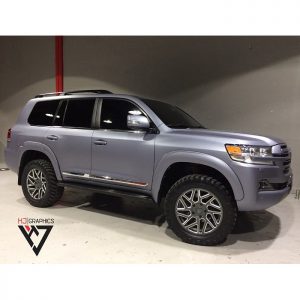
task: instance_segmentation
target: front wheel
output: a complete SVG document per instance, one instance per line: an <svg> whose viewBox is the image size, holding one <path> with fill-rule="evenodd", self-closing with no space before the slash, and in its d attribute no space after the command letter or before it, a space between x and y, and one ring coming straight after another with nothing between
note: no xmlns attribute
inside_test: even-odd
<svg viewBox="0 0 300 300"><path fill-rule="evenodd" d="M223 184L214 178L204 175L195 174L186 176L177 181L171 188L166 196L165 207L166 216L168 224L175 234L185 242L193 244L210 246L219 244L225 241L228 235L232 230L235 224L237 215L237 209L233 198Z"/></svg>
<svg viewBox="0 0 300 300"><path fill-rule="evenodd" d="M53 205L63 196L64 188L57 185L57 181L55 173L51 163L49 161L42 159L38 159L29 162L25 167L21 177L22 189L25 197L30 204L37 207L48 207Z"/></svg>

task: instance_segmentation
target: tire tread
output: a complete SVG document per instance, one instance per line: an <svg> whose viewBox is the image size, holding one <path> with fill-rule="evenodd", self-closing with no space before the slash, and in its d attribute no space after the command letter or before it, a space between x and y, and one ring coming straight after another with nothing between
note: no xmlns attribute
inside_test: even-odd
<svg viewBox="0 0 300 300"><path fill-rule="evenodd" d="M191 174L193 175L188 175L178 180L170 189L167 194L165 204L165 208L166 218L169 226L178 237L183 241L190 244L208 246L212 246L217 245L224 242L227 236L233 229L236 222L237 216L237 209L236 205L233 201L232 197L230 193L223 183L214 178L210 176L198 174ZM175 227L171 215L171 210L175 208L171 205L169 205L172 194L180 187L190 182L194 182L203 183L213 186L222 192L228 199L231 205L232 211L231 209L232 216L231 221L225 232L221 230L218 234L213 234L213 237L205 238L197 238L187 234L182 230L177 230L176 225Z"/></svg>
<svg viewBox="0 0 300 300"><path fill-rule="evenodd" d="M37 159L29 162L25 167L22 176L22 186L23 192L26 198L31 205L38 207L48 207L52 206L62 197L64 190L64 188L57 185L57 180L55 172L52 165L50 161L43 159ZM27 169L34 164L35 164L43 168L45 171L47 178L47 187L49 190L49 194L44 198L38 200L33 199L29 194L26 187L26 179Z"/></svg>

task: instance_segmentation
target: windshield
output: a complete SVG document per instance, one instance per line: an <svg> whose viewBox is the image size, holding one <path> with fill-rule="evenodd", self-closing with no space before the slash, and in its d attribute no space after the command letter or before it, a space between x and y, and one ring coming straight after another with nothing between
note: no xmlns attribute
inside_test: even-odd
<svg viewBox="0 0 300 300"><path fill-rule="evenodd" d="M206 128L200 124L200 123L178 107L163 102L152 100L146 99L142 99L157 116L162 120L164 124L171 128Z"/></svg>

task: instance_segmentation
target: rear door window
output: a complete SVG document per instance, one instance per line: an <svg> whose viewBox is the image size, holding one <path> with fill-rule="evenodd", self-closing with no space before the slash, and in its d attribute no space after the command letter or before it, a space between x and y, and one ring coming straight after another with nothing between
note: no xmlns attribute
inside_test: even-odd
<svg viewBox="0 0 300 300"><path fill-rule="evenodd" d="M63 123L63 126L69 127L84 128L91 128L92 120L93 113L95 104L95 99L87 98L89 99L79 99L69 100L67 104L66 110Z"/></svg>

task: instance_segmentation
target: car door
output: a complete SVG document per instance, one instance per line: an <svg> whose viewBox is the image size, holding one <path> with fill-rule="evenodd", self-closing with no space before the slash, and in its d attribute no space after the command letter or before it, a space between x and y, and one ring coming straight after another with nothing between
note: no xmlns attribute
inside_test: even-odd
<svg viewBox="0 0 300 300"><path fill-rule="evenodd" d="M62 101L54 118L54 126L49 128L46 134L46 142L57 158L64 179L82 178L89 175L91 168L91 141L93 132L92 125L92 119L96 100L93 98L77 98Z"/></svg>
<svg viewBox="0 0 300 300"><path fill-rule="evenodd" d="M93 134L92 141L92 165L91 176L95 178L100 182L111 184L115 184L142 189L151 189L154 161L154 146L156 134L145 131L136 131L130 130L127 126L127 118L128 114L145 114L137 105L124 99L104 98L100 105L100 129L96 129Z"/></svg>

